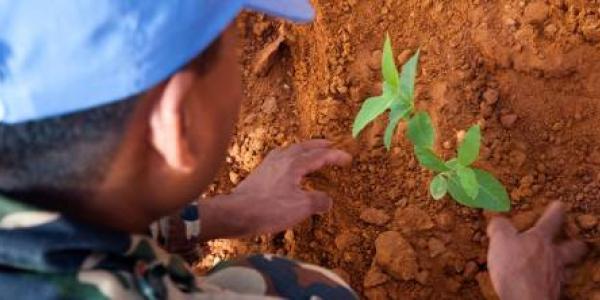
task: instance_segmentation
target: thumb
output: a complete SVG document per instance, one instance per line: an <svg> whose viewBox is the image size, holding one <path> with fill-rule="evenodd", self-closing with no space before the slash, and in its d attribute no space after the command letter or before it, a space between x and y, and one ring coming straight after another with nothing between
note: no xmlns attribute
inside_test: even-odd
<svg viewBox="0 0 600 300"><path fill-rule="evenodd" d="M516 236L518 232L508 219L501 217L497 217L492 219L487 228L487 234L491 240L499 237L510 238Z"/></svg>
<svg viewBox="0 0 600 300"><path fill-rule="evenodd" d="M310 202L311 214L320 214L325 213L331 209L333 202L331 198L325 193L320 191L312 191L307 193Z"/></svg>

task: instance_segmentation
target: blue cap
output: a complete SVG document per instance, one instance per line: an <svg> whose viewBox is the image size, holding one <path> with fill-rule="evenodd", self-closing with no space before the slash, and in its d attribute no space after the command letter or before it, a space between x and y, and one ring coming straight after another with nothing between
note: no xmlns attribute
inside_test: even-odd
<svg viewBox="0 0 600 300"><path fill-rule="evenodd" d="M307 22L313 19L314 11L308 0L151 0L133 1L111 0L0 0L0 123L16 123L35 120L79 111L110 103L137 94L154 86L170 76L209 46L238 14L242 9L250 9L289 19L298 22Z"/></svg>

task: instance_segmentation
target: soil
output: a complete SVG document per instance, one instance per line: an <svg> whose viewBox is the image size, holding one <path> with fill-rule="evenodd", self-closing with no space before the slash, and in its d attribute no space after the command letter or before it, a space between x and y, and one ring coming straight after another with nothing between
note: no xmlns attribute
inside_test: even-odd
<svg viewBox="0 0 600 300"><path fill-rule="evenodd" d="M416 102L419 108L430 112L437 128L437 149L447 157L455 153L456 141L471 124L479 123L483 129L483 150L478 166L491 171L508 187L513 207L509 215L521 230L530 227L551 200L562 200L569 208L565 234L588 241L594 250L575 272L566 289L567 297L575 299L600 299L600 225L600 65L600 0L513 1L509 0L314 0L318 19L311 25L293 25L259 15L246 13L237 20L241 38L240 55L244 70L245 100L236 135L232 142L225 167L207 195L227 192L250 172L272 148L311 138L327 138L354 155L352 167L330 168L310 176L306 185L329 192L335 201L335 208L326 215L316 216L287 232L248 240L216 241L206 246L207 257L197 265L200 271L223 259L254 252L278 253L331 268L347 280L366 299L495 299L486 269L487 240L485 230L490 214L461 206L449 199L434 201L428 195L428 185L432 174L418 166L408 142L399 129L391 152L384 151L381 138L387 118L381 118L356 141L351 138L351 123L363 100L380 92L380 50L386 31L391 35L398 63L402 63L419 47L422 53L416 89Z"/></svg>

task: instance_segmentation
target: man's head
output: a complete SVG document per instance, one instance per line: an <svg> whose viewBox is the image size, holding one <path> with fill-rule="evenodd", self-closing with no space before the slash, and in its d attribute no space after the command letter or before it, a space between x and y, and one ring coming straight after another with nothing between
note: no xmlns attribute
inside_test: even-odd
<svg viewBox="0 0 600 300"><path fill-rule="evenodd" d="M236 39L234 29L222 30L244 6L300 20L312 19L312 10L305 0L276 1L272 0L199 1L180 0L177 6L169 1L154 3L124 4L120 2L83 0L75 5L67 1L62 9L60 1L47 7L49 18L46 23L36 21L32 6L48 4L28 1L0 5L0 11L17 11L26 13L7 16L6 26L0 29L0 101L0 192L49 208L57 209L88 220L127 230L142 230L154 219L174 211L197 196L212 180L224 155L238 112L242 93L236 54ZM66 19L74 19L79 26L69 25L69 32L62 32ZM16 34L18 26L28 28L33 34ZM221 32L221 39L213 42Z"/></svg>

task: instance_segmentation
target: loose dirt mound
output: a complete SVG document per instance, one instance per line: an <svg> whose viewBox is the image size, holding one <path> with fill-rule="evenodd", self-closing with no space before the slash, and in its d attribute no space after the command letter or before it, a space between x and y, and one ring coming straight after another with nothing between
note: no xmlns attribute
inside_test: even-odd
<svg viewBox="0 0 600 300"><path fill-rule="evenodd" d="M208 256L199 267L207 267L216 260L257 251L283 254L331 268L347 279L357 291L369 299L493 299L494 295L486 271L486 213L460 206L448 199L437 202L428 197L427 189L431 174L419 167L404 136L398 135L391 153L385 152L381 141L384 119L369 127L357 142L350 138L351 122L363 99L381 92L379 64L384 33L389 32L400 64L419 47L422 52L416 102L431 113L438 130L438 148L447 156L454 154L457 135L476 122L484 129L484 145L479 166L494 172L508 188L513 203L512 218L522 230L531 225L549 201L557 199L568 204L567 234L582 238L596 246L585 264L578 269L568 288L569 297L581 299L600 299L599 226L600 200L600 1L551 0L547 1L425 0L344 0L315 0L318 16L314 25L294 26L253 14L243 15L238 23L242 40L241 52L247 98L226 166L210 193L226 192L258 164L265 153L274 147L309 138L324 137L333 140L356 156L351 168L326 170L311 177L307 185L328 191L337 203L330 214L314 218L291 231L276 236L262 237L249 241L219 241L207 246Z"/></svg>

